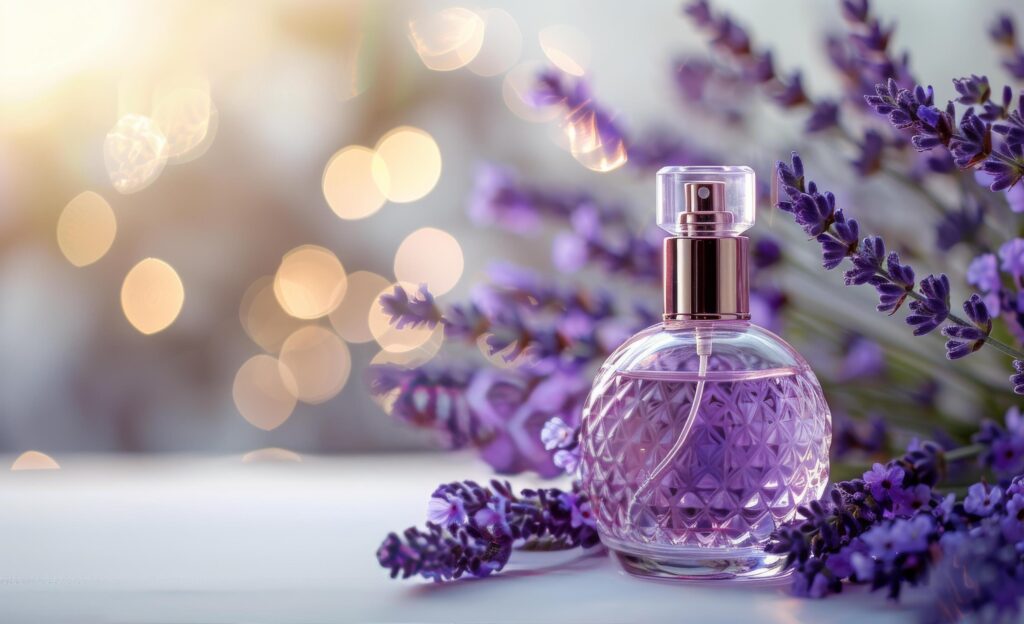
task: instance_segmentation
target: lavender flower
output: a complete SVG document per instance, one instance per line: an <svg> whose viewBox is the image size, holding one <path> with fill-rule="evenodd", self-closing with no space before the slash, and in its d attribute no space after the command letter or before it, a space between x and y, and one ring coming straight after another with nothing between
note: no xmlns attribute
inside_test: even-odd
<svg viewBox="0 0 1024 624"><path fill-rule="evenodd" d="M880 501L891 500L891 495L894 491L898 491L902 484L905 473L903 469L898 466L884 466L879 463L875 463L871 469L862 476L866 485L867 485L875 499Z"/></svg>
<svg viewBox="0 0 1024 624"><path fill-rule="evenodd" d="M1019 238L1015 238L1002 245L999 249L1000 268L1006 272L1013 276L1015 282L1019 284L1024 273L1024 239Z"/></svg>
<svg viewBox="0 0 1024 624"><path fill-rule="evenodd" d="M555 489L523 490L517 497L508 483L492 481L488 488L471 481L443 484L433 494L431 501L439 501L437 518L446 522L428 522L425 530L410 527L400 536L394 533L389 534L378 550L377 559L382 567L389 569L392 578L418 575L438 582L460 578L466 574L483 577L502 570L508 562L515 546L524 546L546 540L552 548L590 548L598 543L588 500L575 483L570 493ZM457 508L458 518L449 520L450 515L441 511Z"/></svg>
<svg viewBox="0 0 1024 624"><path fill-rule="evenodd" d="M985 208L980 202L967 202L958 210L951 210L944 215L936 227L936 240L938 248L943 251L948 251L958 244L964 242L972 242L980 230L985 218Z"/></svg>
<svg viewBox="0 0 1024 624"><path fill-rule="evenodd" d="M806 131L810 133L815 133L834 128L839 124L839 107L836 102L829 100L822 100L817 102L813 106L812 111L805 124Z"/></svg>
<svg viewBox="0 0 1024 624"><path fill-rule="evenodd" d="M946 344L947 357L952 360L964 357L980 349L985 343L992 328L992 324L986 304L978 294L973 294L963 305L964 310L972 325L951 325L943 328L943 334L950 339Z"/></svg>
<svg viewBox="0 0 1024 624"><path fill-rule="evenodd" d="M1014 359L1013 364L1015 373L1009 377L1014 393L1020 395L1024 395L1024 361Z"/></svg>
<svg viewBox="0 0 1024 624"><path fill-rule="evenodd" d="M990 420L983 421L979 432L972 438L975 442L980 444L985 448L982 458L983 464L991 468L998 474L1007 475L1017 474L1024 470L1024 420L1019 409L1015 405L1007 411L1004 418L1005 428Z"/></svg>
<svg viewBox="0 0 1024 624"><path fill-rule="evenodd" d="M1024 51L1019 48L1017 43L1014 23L1011 17L1005 13L998 16L995 22L990 29L989 33L994 42L998 44L1003 54L1003 65L1016 79L1024 78Z"/></svg>
<svg viewBox="0 0 1024 624"><path fill-rule="evenodd" d="M923 298L915 300L910 303L911 314L908 315L906 320L908 324L915 326L914 335L919 336L930 332L941 325L949 315L949 281L946 275L942 274L937 277L930 275L921 281L920 285Z"/></svg>
<svg viewBox="0 0 1024 624"><path fill-rule="evenodd" d="M965 511L979 517L987 517L996 511L998 505L1002 498L1002 491L999 487L993 486L989 486L983 483L977 483L970 487L963 503Z"/></svg>
<svg viewBox="0 0 1024 624"><path fill-rule="evenodd" d="M977 76L972 74L969 78L953 79L954 88L960 96L956 99L959 103L967 105L983 104L988 101L992 91L986 76Z"/></svg>

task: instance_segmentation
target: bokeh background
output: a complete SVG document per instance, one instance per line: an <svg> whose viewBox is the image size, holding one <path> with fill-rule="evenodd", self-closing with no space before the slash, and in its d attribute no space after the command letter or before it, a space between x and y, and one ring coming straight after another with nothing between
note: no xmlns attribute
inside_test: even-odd
<svg viewBox="0 0 1024 624"><path fill-rule="evenodd" d="M107 451L178 451L289 454L430 448L429 436L392 422L362 384L362 372L370 362L423 362L442 347L440 332L390 329L372 299L393 282L427 283L440 300L465 298L490 261L508 260L549 270L550 241L516 238L475 226L467 216L475 169L483 162L502 163L535 182L581 187L633 207L637 224L653 217L653 181L616 161L578 158L556 109L536 109L524 98L538 70L549 65L586 78L626 128L667 127L697 144L727 145L735 164L749 163L763 174L795 144L799 123L765 114L752 129L725 138L680 106L672 71L676 57L705 47L675 0L637 3L567 1L454 5L436 2L2 1L0 12L0 451L48 453ZM919 1L879 5L899 23L899 47L911 48L918 79L947 88L949 78L999 66L976 3ZM715 3L753 25L760 42L776 50L779 67L802 66L810 92L839 88L821 46L820 33L838 27L838 7L814 0L765 3L734 0ZM835 293L839 277L787 268L787 291L816 304L846 310L850 296L869 311L871 293ZM797 242L802 235L767 216L757 226ZM872 333L904 341L905 329L878 319ZM986 16L1002 9L1024 19L1024 11L1010 1L987 3ZM817 264L809 245L803 264ZM884 188L869 201L885 204Z"/></svg>

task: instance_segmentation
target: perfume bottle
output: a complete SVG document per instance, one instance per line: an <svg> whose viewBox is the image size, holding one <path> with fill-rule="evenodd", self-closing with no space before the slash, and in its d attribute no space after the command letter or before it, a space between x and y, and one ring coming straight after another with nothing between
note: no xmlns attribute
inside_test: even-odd
<svg viewBox="0 0 1024 624"><path fill-rule="evenodd" d="M664 241L664 320L630 338L609 357L600 370L584 408L581 444L581 478L592 505L601 540L613 551L627 571L642 576L678 578L766 578L781 574L784 558L763 551L765 543L777 526L794 518L798 507L822 496L828 480L831 419L820 385L804 359L780 337L750 322L747 265L749 239L741 234L754 225L755 173L748 167L665 167L657 173L658 224L672 235Z"/></svg>

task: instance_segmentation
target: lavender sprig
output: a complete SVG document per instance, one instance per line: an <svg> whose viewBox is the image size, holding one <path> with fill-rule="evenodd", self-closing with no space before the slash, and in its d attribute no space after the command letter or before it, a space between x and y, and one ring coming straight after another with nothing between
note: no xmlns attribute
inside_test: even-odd
<svg viewBox="0 0 1024 624"><path fill-rule="evenodd" d="M1003 55L1003 65L1016 79L1024 78L1024 53L1017 40L1015 24L1012 18L1007 14L1000 14L989 30L990 37L997 45Z"/></svg>
<svg viewBox="0 0 1024 624"><path fill-rule="evenodd" d="M803 162L794 151L791 163L778 162L778 179L789 199L778 201L777 208L794 215L796 222L822 245L824 266L829 269L836 268L844 258L850 258L852 266L845 274L846 284L872 284L880 294L879 310L894 313L908 298L912 300L907 322L915 327L915 336L928 333L941 326L947 319L958 326L978 329L978 324L985 321L965 320L949 312L949 282L945 275L929 276L921 281L919 291L914 289L914 273L911 267L901 263L898 254L890 252L883 267L884 242L879 236L868 237L859 242L855 239L858 228L855 220L846 218L842 211L835 208L834 196L830 192L821 193L815 184L805 178ZM987 331L982 338L966 329L952 331L978 340L1018 360L1024 359L1024 353L992 338ZM952 360L967 354L954 342L947 353ZM894 107L889 114L900 112Z"/></svg>
<svg viewBox="0 0 1024 624"><path fill-rule="evenodd" d="M400 535L390 533L376 552L380 566L390 570L391 578L419 576L439 582L460 578L467 574L482 578L501 571L507 564L514 548L544 542L546 548L591 548L599 543L589 502L576 482L568 492L553 488L534 490L525 488L517 496L507 482L492 481L487 488L471 480L440 485L429 500L426 529L411 527Z"/></svg>

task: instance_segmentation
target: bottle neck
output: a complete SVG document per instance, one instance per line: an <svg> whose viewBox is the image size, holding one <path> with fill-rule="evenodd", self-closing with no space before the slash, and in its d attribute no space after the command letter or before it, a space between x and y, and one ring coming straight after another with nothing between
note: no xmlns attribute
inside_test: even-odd
<svg viewBox="0 0 1024 624"><path fill-rule="evenodd" d="M749 320L748 250L749 238L742 236L713 238L670 237L664 240L664 320Z"/></svg>

